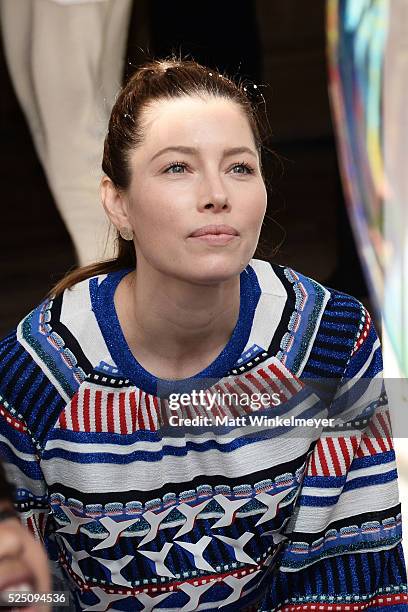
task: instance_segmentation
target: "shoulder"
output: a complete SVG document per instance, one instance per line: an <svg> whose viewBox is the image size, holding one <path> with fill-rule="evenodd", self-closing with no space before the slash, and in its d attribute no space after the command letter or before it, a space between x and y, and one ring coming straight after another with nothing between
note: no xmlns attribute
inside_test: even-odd
<svg viewBox="0 0 408 612"><path fill-rule="evenodd" d="M288 266L280 265L254 259L250 263L256 274L261 291L260 309L267 311L262 318L266 321L268 312L270 320L279 316L279 332L275 348L278 356L293 372L298 374L309 372L311 376L316 375L341 377L353 354L361 349L361 354L369 350L367 340L378 341L370 314L360 300L348 294L327 286L304 274Z"/></svg>
<svg viewBox="0 0 408 612"><path fill-rule="evenodd" d="M106 354L107 349L93 310L91 295L92 287L97 285L105 279L107 275L100 275L83 280L56 297L45 300L26 316L17 327L17 339L38 365L43 370L58 389L62 396L68 399L73 395L77 388Z"/></svg>
<svg viewBox="0 0 408 612"><path fill-rule="evenodd" d="M22 319L15 329L0 341L0 401L12 417L24 422L39 440L56 419L63 408L75 394L82 383L98 364L107 357L108 351L93 312L90 294L90 283L103 280L104 275L84 280L53 299L46 299Z"/></svg>

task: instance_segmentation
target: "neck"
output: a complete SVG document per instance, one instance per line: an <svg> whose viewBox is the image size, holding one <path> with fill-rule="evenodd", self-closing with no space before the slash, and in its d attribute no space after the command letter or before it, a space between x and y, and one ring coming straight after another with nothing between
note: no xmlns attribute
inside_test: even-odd
<svg viewBox="0 0 408 612"><path fill-rule="evenodd" d="M159 370L165 368L179 372L183 371L183 366L189 364L193 371L200 371L215 359L227 343L238 320L240 304L240 276L214 285L196 285L179 279L166 276L138 261L137 269L122 280L115 293L115 303L122 329L129 347L139 362L147 369L156 363ZM194 369L193 363L202 365Z"/></svg>

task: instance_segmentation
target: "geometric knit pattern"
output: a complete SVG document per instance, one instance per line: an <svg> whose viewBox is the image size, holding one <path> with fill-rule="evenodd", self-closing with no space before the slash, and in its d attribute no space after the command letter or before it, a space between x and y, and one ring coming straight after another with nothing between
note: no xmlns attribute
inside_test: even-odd
<svg viewBox="0 0 408 612"><path fill-rule="evenodd" d="M253 259L241 275L241 302L238 322L227 345L217 359L191 381L160 381L144 369L129 352L114 309L113 294L126 270L87 279L55 299L44 301L0 342L0 455L17 490L15 505L31 530L44 541L50 555L63 574L77 610L164 610L168 611L215 610L254 612L321 610L408 609L407 579L402 547L402 524L389 408L382 378L381 347L369 313L357 299L322 285L290 268ZM173 415L181 419L219 419L223 426L204 429L170 427ZM171 405L171 394L185 388L202 390L199 404L190 397L175 411ZM255 406L241 400L263 394L278 401ZM254 416L278 420L256 427L248 424Z"/></svg>

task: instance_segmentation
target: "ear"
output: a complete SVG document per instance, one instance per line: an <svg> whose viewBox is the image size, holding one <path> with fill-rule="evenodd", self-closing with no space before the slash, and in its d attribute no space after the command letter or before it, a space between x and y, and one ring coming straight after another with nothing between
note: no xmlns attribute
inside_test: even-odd
<svg viewBox="0 0 408 612"><path fill-rule="evenodd" d="M101 200L106 213L113 224L119 231L125 227L131 227L128 216L128 202L126 196L117 188L109 177L104 176L101 181L100 188Z"/></svg>

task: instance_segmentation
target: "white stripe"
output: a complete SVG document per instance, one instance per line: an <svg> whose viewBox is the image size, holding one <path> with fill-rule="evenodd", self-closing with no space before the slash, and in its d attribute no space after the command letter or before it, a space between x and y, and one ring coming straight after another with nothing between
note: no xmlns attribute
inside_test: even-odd
<svg viewBox="0 0 408 612"><path fill-rule="evenodd" d="M36 461L36 457L34 453L33 454L25 453L16 449L14 445L4 436L0 433L0 442L1 442L7 445L12 451L15 456L25 461L30 462Z"/></svg>
<svg viewBox="0 0 408 612"><path fill-rule="evenodd" d="M132 423L131 408L129 396L129 393L124 393L125 400L124 402L125 406L125 410L126 428L127 429L126 433L129 434L132 432Z"/></svg>
<svg viewBox="0 0 408 612"><path fill-rule="evenodd" d="M102 391L100 406L101 416L101 423L102 431L107 431L108 429L107 413L108 411L108 393Z"/></svg>
<svg viewBox="0 0 408 612"><path fill-rule="evenodd" d="M337 459L340 465L341 473L344 474L347 472L346 466L349 465L349 459L350 455L353 456L353 449L352 444L350 438L341 438L344 442L346 448L344 451L340 442L340 438L334 437L333 436L332 441L334 448L334 452L336 453ZM347 452L346 457L345 458L343 452Z"/></svg>
<svg viewBox="0 0 408 612"><path fill-rule="evenodd" d="M225 457L218 450L209 450L205 452L189 451L186 456L177 457L170 455L157 462L136 461L128 464L94 463L81 464L58 458L43 460L41 466L48 484L60 483L83 492L106 492L120 490L125 491L135 489L146 491L162 487L167 483L188 482L197 476L222 474L227 478L247 476L259 470L279 466L282 462L282 456L287 461L294 460L309 450L310 440L305 440L294 437L290 440L284 439L258 441L232 451Z"/></svg>
<svg viewBox="0 0 408 612"><path fill-rule="evenodd" d="M103 453L109 453L119 455L126 455L137 451L158 452L165 446L182 448L181 447L185 446L187 440L201 445L211 439L216 440L218 444L225 445L246 435L254 430L247 425L245 428L241 427L237 427L230 432L223 434L208 431L205 436L195 436L163 437L159 440L155 441L137 441L131 444L124 444L119 440L117 444L108 443L88 444L60 439L49 440L46 444L45 451L49 451L54 449L58 449L80 453L90 453L94 454ZM308 396L305 400L288 412L283 418L291 418L292 414L294 417L301 418L302 413L315 404L313 396ZM298 438L304 441L305 437L300 437L295 426L292 430L276 438L282 440L290 438ZM311 431L314 431L314 440L320 436L320 428L312 428L305 430L310 434L306 438L310 444L313 438ZM317 413L314 418L322 418L321 413ZM322 413L326 413L325 408ZM275 439L271 443L275 444Z"/></svg>
<svg viewBox="0 0 408 612"><path fill-rule="evenodd" d="M96 407L95 394L96 389L92 386L89 387L90 391L90 399L89 397L90 405L90 409L89 413L90 417L90 431L95 433L96 429L96 420L95 411Z"/></svg>
<svg viewBox="0 0 408 612"><path fill-rule="evenodd" d="M95 316L92 310L89 288L90 279L86 279L78 283L70 290L63 293L60 320L77 340L84 354L94 367L98 365L103 360L111 364L111 359L110 354L102 335ZM99 284L107 275L98 275Z"/></svg>
<svg viewBox="0 0 408 612"><path fill-rule="evenodd" d="M84 417L84 390L80 389L78 393L78 400L77 404L78 404L77 410L78 416L78 421L80 430L83 431L85 430Z"/></svg>
<svg viewBox="0 0 408 612"><path fill-rule="evenodd" d="M140 409L142 412L143 419L145 426L146 429L149 429L150 427L149 417L145 398L146 397L146 393L142 390L140 390L139 393L138 397L140 398Z"/></svg>
<svg viewBox="0 0 408 612"><path fill-rule="evenodd" d="M368 358L359 371L355 376L355 377L362 378L364 373L368 368L371 362L375 352L380 348L381 349L380 341L378 337L377 337L373 344L372 349Z"/></svg>
<svg viewBox="0 0 408 612"><path fill-rule="evenodd" d="M3 463L6 474L7 480L14 484L19 488L26 489L36 496L43 496L46 492L46 488L45 484L43 480L35 480L30 478L21 471L16 465L8 463Z"/></svg>
<svg viewBox="0 0 408 612"><path fill-rule="evenodd" d="M120 411L119 394L117 391L113 396L113 413L114 427L114 431L117 433L121 433L120 415Z"/></svg>
<svg viewBox="0 0 408 612"><path fill-rule="evenodd" d="M326 460L327 466L331 474L334 474L335 472L331 455L327 439L326 437L321 437L321 439L322 451Z"/></svg>
<svg viewBox="0 0 408 612"><path fill-rule="evenodd" d="M255 311L250 335L244 351L246 351L255 344L266 350L269 345L281 319L287 298L286 290L270 264L264 260L252 259L249 264L255 272L262 292Z"/></svg>
<svg viewBox="0 0 408 612"><path fill-rule="evenodd" d="M318 507L316 506L299 506L299 510L293 527L294 531L315 533L324 529L332 522L351 517L356 517L361 513L381 511L391 508L399 503L399 498L397 480L393 481L353 490L342 493L337 503L333 506Z"/></svg>
<svg viewBox="0 0 408 612"><path fill-rule="evenodd" d="M278 386L283 388L284 391L288 397L292 397L294 394L290 387L293 386L295 390L300 391L303 387L302 383L296 380L292 372L281 362L275 357L273 357L265 363L266 365L273 364L278 370L281 373L283 380L279 379L272 371L268 369L268 372L272 379L275 377L277 382Z"/></svg>
<svg viewBox="0 0 408 612"><path fill-rule="evenodd" d="M350 482L357 478L365 476L372 476L389 473L395 468L395 462L391 462L383 465L374 465L368 468L364 468L354 471L350 471L347 476L347 482ZM337 496L342 492L344 485L337 487L321 487L303 486L302 490L302 494L318 497L325 496Z"/></svg>
<svg viewBox="0 0 408 612"><path fill-rule="evenodd" d="M320 454L318 452L314 451L313 454L316 466L316 468L317 474L321 476L323 474L323 470L320 458Z"/></svg>
<svg viewBox="0 0 408 612"><path fill-rule="evenodd" d="M71 403L69 403L64 410L66 421L66 425L67 429L72 430L73 428L72 418L71 407Z"/></svg>

